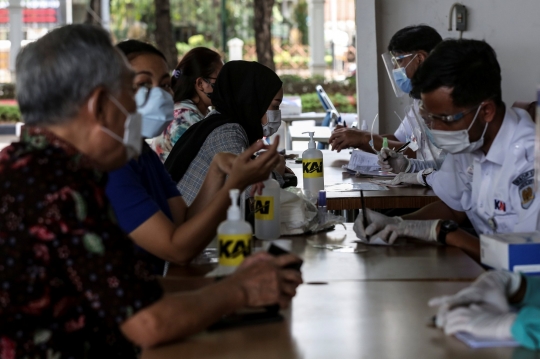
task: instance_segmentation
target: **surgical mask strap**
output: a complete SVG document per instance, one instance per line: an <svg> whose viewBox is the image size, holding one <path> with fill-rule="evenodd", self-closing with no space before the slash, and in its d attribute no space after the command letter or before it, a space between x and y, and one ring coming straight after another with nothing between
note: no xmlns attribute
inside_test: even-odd
<svg viewBox="0 0 540 359"><path fill-rule="evenodd" d="M403 68L405 70L413 61L418 55L418 53L416 54L415 55L404 68L402 67L399 68Z"/></svg>
<svg viewBox="0 0 540 359"><path fill-rule="evenodd" d="M116 98L109 94L109 96L110 100L126 115L127 118L130 115L126 109L124 107Z"/></svg>
<svg viewBox="0 0 540 359"><path fill-rule="evenodd" d="M479 113L481 109L483 104L480 104L478 108L474 118L472 122L467 130L467 132L468 132L475 122Z"/></svg>
<svg viewBox="0 0 540 359"><path fill-rule="evenodd" d="M118 141L122 143L124 142L122 138L112 131L106 127L105 126L101 126L102 131L103 131Z"/></svg>

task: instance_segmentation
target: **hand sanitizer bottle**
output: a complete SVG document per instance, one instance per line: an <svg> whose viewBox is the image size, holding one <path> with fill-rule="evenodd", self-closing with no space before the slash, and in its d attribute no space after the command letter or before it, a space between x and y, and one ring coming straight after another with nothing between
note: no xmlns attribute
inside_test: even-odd
<svg viewBox="0 0 540 359"><path fill-rule="evenodd" d="M230 190L231 205L227 212L227 220L222 222L219 226L217 231L218 235L219 257L219 275L227 275L233 273L246 257L251 254L253 232L250 224L242 219L241 211L238 204L239 192L238 188Z"/></svg>
<svg viewBox="0 0 540 359"><path fill-rule="evenodd" d="M303 188L307 197L318 196L319 191L324 190L324 181L323 158L323 152L317 149L313 137L315 132L304 132L309 134L310 138L307 150L303 152L302 156L303 178Z"/></svg>
<svg viewBox="0 0 540 359"><path fill-rule="evenodd" d="M280 187L278 182L272 178L271 174L269 179L264 182L264 188L261 196L255 196L255 235L258 239L267 240L278 239L280 236Z"/></svg>

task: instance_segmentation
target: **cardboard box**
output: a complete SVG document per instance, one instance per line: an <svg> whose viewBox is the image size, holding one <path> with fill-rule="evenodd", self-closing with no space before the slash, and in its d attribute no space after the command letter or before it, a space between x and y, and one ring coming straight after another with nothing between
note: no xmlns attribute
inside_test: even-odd
<svg viewBox="0 0 540 359"><path fill-rule="evenodd" d="M297 116L301 115L302 111L302 107L301 98L298 96L284 96L283 100L280 106L280 111L281 109L282 116Z"/></svg>
<svg viewBox="0 0 540 359"><path fill-rule="evenodd" d="M540 275L540 232L532 232L528 233L518 233L498 234L480 235L481 249L481 262L486 265L495 269L504 269L509 271Z"/></svg>

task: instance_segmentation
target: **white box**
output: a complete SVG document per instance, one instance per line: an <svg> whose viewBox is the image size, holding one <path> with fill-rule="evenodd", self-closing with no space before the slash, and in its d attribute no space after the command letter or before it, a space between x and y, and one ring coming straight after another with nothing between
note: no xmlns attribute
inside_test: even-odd
<svg viewBox="0 0 540 359"><path fill-rule="evenodd" d="M526 273L531 274L540 274L540 232L530 232L528 233L516 233L480 235L481 249L481 262L486 265L495 269L504 269L509 271Z"/></svg>
<svg viewBox="0 0 540 359"><path fill-rule="evenodd" d="M297 116L301 115L302 111L302 107L301 98L298 96L284 96L283 100L280 106L280 111L281 109L282 116Z"/></svg>

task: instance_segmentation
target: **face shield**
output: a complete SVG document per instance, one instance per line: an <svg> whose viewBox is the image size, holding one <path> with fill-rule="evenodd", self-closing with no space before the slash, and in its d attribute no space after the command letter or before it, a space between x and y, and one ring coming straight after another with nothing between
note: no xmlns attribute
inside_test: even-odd
<svg viewBox="0 0 540 359"><path fill-rule="evenodd" d="M412 62L412 60L418 55L413 53L401 55L395 55L390 52L386 52L381 55L388 75L393 89L395 93L396 97L401 97L407 94L411 91L411 83L410 79L406 76L406 69ZM403 61L408 58L412 58L408 62Z"/></svg>
<svg viewBox="0 0 540 359"><path fill-rule="evenodd" d="M436 146L435 141L430 130L431 123L427 124L424 118L420 114L418 103L416 100L411 109L413 116L408 116L407 118L413 130L413 140L417 142L419 148L417 152L417 158L426 161L434 161L439 167L435 169L440 169L440 167L445 158L446 152Z"/></svg>

